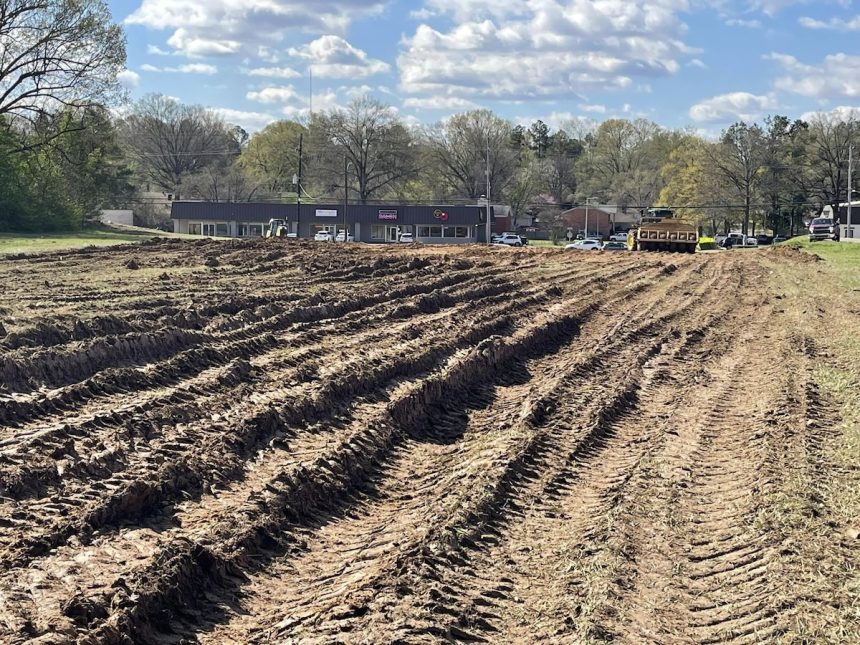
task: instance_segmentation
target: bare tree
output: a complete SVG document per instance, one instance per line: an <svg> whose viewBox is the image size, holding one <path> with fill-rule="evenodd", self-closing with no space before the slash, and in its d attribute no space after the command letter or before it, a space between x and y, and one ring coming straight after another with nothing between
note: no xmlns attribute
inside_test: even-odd
<svg viewBox="0 0 860 645"><path fill-rule="evenodd" d="M412 136L391 107L370 97L365 96L353 100L345 110L334 110L314 114L310 125L312 156L316 176L323 184L327 192L339 188L343 190L345 169L348 174L348 181L362 203L391 191L398 183L416 175L416 160L412 148Z"/></svg>
<svg viewBox="0 0 860 645"><path fill-rule="evenodd" d="M489 171L492 196L501 194L515 173L517 166L517 151L510 146L514 129L511 123L497 116L488 110L476 110L456 115L425 132L425 139L436 163L436 171L448 184L457 196L475 199L486 193L486 178L487 158L489 158Z"/></svg>
<svg viewBox="0 0 860 645"><path fill-rule="evenodd" d="M735 189L736 196L742 200L743 212L742 233L746 236L749 227L754 197L759 186L766 159L765 155L764 134L760 126L756 124L750 126L742 122L737 122L724 131L718 145L707 148L711 155L711 160L719 176Z"/></svg>
<svg viewBox="0 0 860 645"><path fill-rule="evenodd" d="M116 77L124 67L126 58L125 43L122 28L114 24L104 0L0 0L0 115L34 123L42 113L70 107L83 107L109 103L121 93ZM69 129L80 129L80 124L70 120Z"/></svg>
<svg viewBox="0 0 860 645"><path fill-rule="evenodd" d="M816 114L809 122L808 152L811 165L807 178L809 195L819 203L819 209L829 204L837 214L839 204L847 194L847 174L849 150L852 143L856 143L859 132L857 113L853 111L843 116L836 113L826 114Z"/></svg>
<svg viewBox="0 0 860 645"><path fill-rule="evenodd" d="M183 180L212 166L223 167L230 164L239 155L241 144L237 139L235 131L227 127L224 122L203 107L185 105L172 98L151 93L134 105L131 113L120 122L119 130L131 158L136 161L139 174L146 180L179 199L183 191Z"/></svg>

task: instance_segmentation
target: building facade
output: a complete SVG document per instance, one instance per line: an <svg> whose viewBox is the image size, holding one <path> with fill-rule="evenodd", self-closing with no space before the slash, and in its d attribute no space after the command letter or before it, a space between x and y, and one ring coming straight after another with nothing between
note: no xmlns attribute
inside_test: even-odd
<svg viewBox="0 0 860 645"><path fill-rule="evenodd" d="M284 219L288 224L289 230L299 238L312 239L318 232L326 231L334 235L345 230L357 241L372 243L396 243L404 233L411 233L417 242L456 244L486 242L486 207L477 205L384 205L303 204L299 207L295 204L253 203L173 202L171 214L175 232L216 237L253 238L263 236L270 219ZM491 218L494 210L490 207Z"/></svg>

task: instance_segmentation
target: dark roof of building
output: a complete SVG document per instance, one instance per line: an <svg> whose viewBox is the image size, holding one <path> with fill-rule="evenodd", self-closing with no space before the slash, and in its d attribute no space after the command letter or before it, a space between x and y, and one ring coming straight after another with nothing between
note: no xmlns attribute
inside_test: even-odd
<svg viewBox="0 0 860 645"><path fill-rule="evenodd" d="M296 204L242 202L194 202L176 201L171 204L171 219L204 219L218 221L231 221L235 220L244 221L255 221L266 222L271 219L285 219L296 213Z"/></svg>

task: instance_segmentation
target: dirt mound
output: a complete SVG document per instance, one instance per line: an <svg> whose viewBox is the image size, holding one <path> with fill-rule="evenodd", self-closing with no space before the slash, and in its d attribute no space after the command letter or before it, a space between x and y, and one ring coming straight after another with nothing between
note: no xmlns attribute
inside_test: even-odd
<svg viewBox="0 0 860 645"><path fill-rule="evenodd" d="M813 253L805 251L799 247L781 245L772 247L766 251L770 257L777 259L786 260L799 263L804 263L813 264L821 261L821 258Z"/></svg>

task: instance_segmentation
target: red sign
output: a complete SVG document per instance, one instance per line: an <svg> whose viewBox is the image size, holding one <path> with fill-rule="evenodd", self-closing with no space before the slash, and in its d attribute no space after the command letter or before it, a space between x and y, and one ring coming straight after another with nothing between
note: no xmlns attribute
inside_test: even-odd
<svg viewBox="0 0 860 645"><path fill-rule="evenodd" d="M378 210L378 219L386 221L397 221L397 210Z"/></svg>
<svg viewBox="0 0 860 645"><path fill-rule="evenodd" d="M438 209L436 210L435 210L433 214L434 218L438 219L444 222L448 220L448 213L444 211Z"/></svg>

